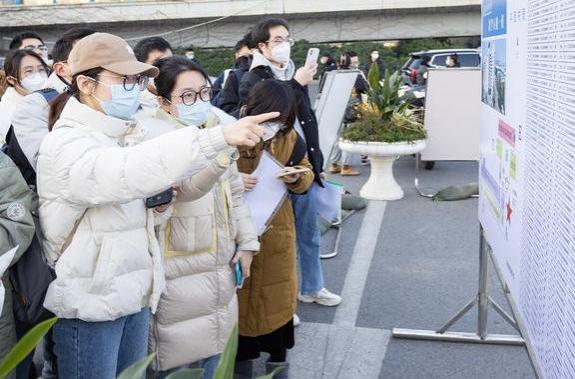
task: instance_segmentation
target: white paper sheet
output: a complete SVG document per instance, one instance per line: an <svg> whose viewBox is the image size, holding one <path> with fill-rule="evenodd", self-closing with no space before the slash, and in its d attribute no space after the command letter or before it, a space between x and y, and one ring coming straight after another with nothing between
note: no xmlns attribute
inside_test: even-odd
<svg viewBox="0 0 575 379"><path fill-rule="evenodd" d="M257 168L251 175L257 178L258 182L253 191L244 193L244 200L250 209L252 218L257 228L258 235L263 234L275 212L279 207L284 198L287 194L287 189L283 181L276 178L277 174L283 167L277 162L264 150Z"/></svg>
<svg viewBox="0 0 575 379"><path fill-rule="evenodd" d="M324 181L324 188L320 187L316 182L313 187L317 213L328 222L332 222L336 220L341 210L342 197L344 190L343 186L329 181Z"/></svg>
<svg viewBox="0 0 575 379"><path fill-rule="evenodd" d="M16 252L19 246L12 249L4 254L0 256L0 279L4 274L4 273L8 268L13 259ZM0 315L2 312L5 295L5 289L1 280L0 281Z"/></svg>

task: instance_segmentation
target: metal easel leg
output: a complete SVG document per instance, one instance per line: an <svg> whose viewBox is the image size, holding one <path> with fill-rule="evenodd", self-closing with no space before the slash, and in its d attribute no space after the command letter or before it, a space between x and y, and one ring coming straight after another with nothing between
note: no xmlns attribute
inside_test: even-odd
<svg viewBox="0 0 575 379"><path fill-rule="evenodd" d="M429 198L433 198L435 195L435 193L426 193L421 190L419 182L419 177L421 162L421 154L417 152L416 156L415 177L414 181L414 185L419 195L423 197Z"/></svg>
<svg viewBox="0 0 575 379"><path fill-rule="evenodd" d="M334 257L339 254L339 247L343 230L343 223L350 217L358 211L352 210L343 217L340 216L338 220L333 224L331 226L332 228L336 228L337 230L336 240L334 246L334 250L330 253L320 255L320 259L329 259Z"/></svg>
<svg viewBox="0 0 575 379"><path fill-rule="evenodd" d="M394 328L391 334L396 338L459 342L512 345L523 345L526 341L519 335L496 335L487 333L487 325L489 305L491 304L498 313L513 327L518 330L516 321L508 314L495 302L489 297L488 290L488 274L489 254L483 232L482 227L480 230L480 242L479 283L477 295L460 310L437 331L427 330L418 330ZM463 316L472 309L476 303L478 307L477 329L476 333L449 332L448 329Z"/></svg>

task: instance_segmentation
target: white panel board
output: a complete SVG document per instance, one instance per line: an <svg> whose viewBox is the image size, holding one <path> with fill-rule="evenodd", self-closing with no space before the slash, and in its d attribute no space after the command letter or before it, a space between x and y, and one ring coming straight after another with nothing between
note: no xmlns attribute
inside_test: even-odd
<svg viewBox="0 0 575 379"><path fill-rule="evenodd" d="M428 131L427 147L422 153L422 160L429 161L456 160L456 161L479 160L480 113L481 79L481 71L477 69L465 69L430 69L428 75L425 109L425 126Z"/></svg>
<svg viewBox="0 0 575 379"><path fill-rule="evenodd" d="M326 73L324 79L316 106L316 116L318 121L320 145L321 150L324 157L325 165L329 164L329 159L332 149L338 138L338 134L341 126L347 105L359 71L357 70L337 70Z"/></svg>

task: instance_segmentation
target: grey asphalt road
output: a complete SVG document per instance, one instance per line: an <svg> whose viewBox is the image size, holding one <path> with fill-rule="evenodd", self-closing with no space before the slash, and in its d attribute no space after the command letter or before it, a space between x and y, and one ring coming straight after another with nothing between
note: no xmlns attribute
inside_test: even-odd
<svg viewBox="0 0 575 379"><path fill-rule="evenodd" d="M435 202L418 196L413 186L414 162L413 157L404 157L395 163L396 175L406 194L402 200L386 203L373 201L367 209L349 219L345 224L339 256L323 262L326 287L336 293L344 293L344 302L340 307L328 308L317 305L299 304L298 312L303 324L297 329L296 346L291 354L291 378L493 378L510 379L535 377L525 348L519 347L400 340L391 338L390 332L393 327L424 329L437 329L474 295L477 289L479 230L477 218L477 201L473 199L454 202ZM439 162L432 171L423 172L421 179L424 187L435 191L454 184L477 181L477 164L467 162ZM357 193L368 176L369 167L360 167L361 176L353 178L333 177L346 185L347 190ZM487 325L490 333L514 334L514 330L492 311ZM490 270L490 290L492 295L506 310L510 310L493 270ZM476 312L471 312L456 324L451 330L473 332L476 327ZM331 251L336 233L330 230L322 240L322 251Z"/></svg>

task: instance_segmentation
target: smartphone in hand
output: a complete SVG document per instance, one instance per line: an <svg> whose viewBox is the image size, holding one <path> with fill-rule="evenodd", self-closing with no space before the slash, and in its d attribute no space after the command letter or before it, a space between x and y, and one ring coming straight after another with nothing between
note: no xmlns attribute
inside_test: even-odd
<svg viewBox="0 0 575 379"><path fill-rule="evenodd" d="M239 290L240 289L243 287L244 280L243 273L241 265L242 264L238 261L234 266L235 276L236 282L236 286Z"/></svg>
<svg viewBox="0 0 575 379"><path fill-rule="evenodd" d="M169 204L173 199L173 189L171 188L167 190L146 199L146 208L155 208L164 205Z"/></svg>
<svg viewBox="0 0 575 379"><path fill-rule="evenodd" d="M310 48L308 51L305 63L305 66L317 65L319 59L320 49L318 48Z"/></svg>

